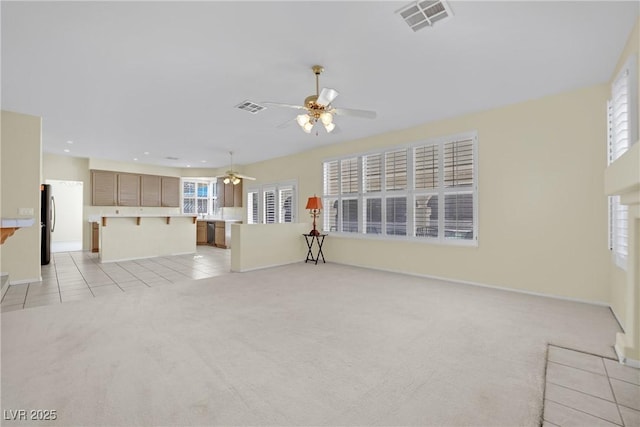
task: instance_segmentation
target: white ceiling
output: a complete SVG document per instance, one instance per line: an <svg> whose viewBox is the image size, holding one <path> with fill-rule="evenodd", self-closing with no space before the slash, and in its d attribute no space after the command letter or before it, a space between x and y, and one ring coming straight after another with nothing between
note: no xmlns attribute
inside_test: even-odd
<svg viewBox="0 0 640 427"><path fill-rule="evenodd" d="M608 81L638 15L638 1L449 2L454 18L414 33L395 12L408 2L271 1L179 2L2 2L2 108L43 117L43 145L46 152L99 158L182 167L220 167L228 164L228 150L233 150L236 163L249 163L381 133ZM304 134L295 124L284 129L276 127L296 115L296 111L271 107L255 115L233 107L244 100L301 104L305 97L315 92L313 64L326 67L319 86L336 88L341 94L333 103L336 107L376 110L379 118L372 120L349 117L336 117L340 132Z"/></svg>

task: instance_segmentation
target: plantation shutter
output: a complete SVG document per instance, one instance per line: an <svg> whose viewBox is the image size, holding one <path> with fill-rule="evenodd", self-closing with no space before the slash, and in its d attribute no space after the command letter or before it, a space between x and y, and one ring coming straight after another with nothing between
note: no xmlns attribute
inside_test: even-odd
<svg viewBox="0 0 640 427"><path fill-rule="evenodd" d="M363 167L364 191L365 193L372 192L380 192L382 189L382 154L371 154L363 157Z"/></svg>
<svg viewBox="0 0 640 427"><path fill-rule="evenodd" d="M292 186L285 187L279 188L278 194L279 212L279 223L292 223L294 216L293 210L294 204L294 192Z"/></svg>
<svg viewBox="0 0 640 427"><path fill-rule="evenodd" d="M276 192L274 188L263 190L263 198L264 214L264 218L263 223L268 224L272 223L276 223Z"/></svg>
<svg viewBox="0 0 640 427"><path fill-rule="evenodd" d="M626 152L632 143L631 134L631 97L630 70L627 66L614 81L611 88L611 98L607 104L608 138L608 164L612 163ZM628 206L620 204L620 195L609 196L609 246L613 250L615 263L620 267L625 269L628 255Z"/></svg>
<svg viewBox="0 0 640 427"><path fill-rule="evenodd" d="M339 195L339 163L336 159L336 161L326 162L324 164L324 192L325 196L335 195Z"/></svg>
<svg viewBox="0 0 640 427"><path fill-rule="evenodd" d="M349 194L358 193L359 189L358 180L358 165L357 158L353 158L345 159L341 161L341 194Z"/></svg>
<svg viewBox="0 0 640 427"><path fill-rule="evenodd" d="M258 201L259 203L258 196L258 192L254 191L250 191L247 195L248 204L247 209L248 224L255 224L259 222L258 212L259 208Z"/></svg>
<svg viewBox="0 0 640 427"><path fill-rule="evenodd" d="M400 190L405 190L407 187L407 149L394 151L385 154L385 187L387 191Z"/></svg>

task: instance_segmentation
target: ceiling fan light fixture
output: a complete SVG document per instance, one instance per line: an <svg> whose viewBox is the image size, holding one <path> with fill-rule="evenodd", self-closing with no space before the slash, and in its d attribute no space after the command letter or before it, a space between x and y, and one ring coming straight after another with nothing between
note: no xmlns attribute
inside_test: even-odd
<svg viewBox="0 0 640 427"><path fill-rule="evenodd" d="M309 121L303 125L302 128L306 133L310 133L313 127L313 124Z"/></svg>
<svg viewBox="0 0 640 427"><path fill-rule="evenodd" d="M229 177L225 177L223 180L224 185L225 184L229 184L230 183L230 179Z"/></svg>
<svg viewBox="0 0 640 427"><path fill-rule="evenodd" d="M322 113L321 112L320 119L325 126L332 124L333 120L333 116L330 112L326 112L326 111Z"/></svg>
<svg viewBox="0 0 640 427"><path fill-rule="evenodd" d="M326 132L328 133L332 132L335 128L335 124L334 123L324 124Z"/></svg>
<svg viewBox="0 0 640 427"><path fill-rule="evenodd" d="M241 180L239 178L235 177L232 180L233 185L235 185L239 184Z"/></svg>
<svg viewBox="0 0 640 427"><path fill-rule="evenodd" d="M300 126L304 127L304 125L310 121L310 117L306 114L301 114L296 117L297 122Z"/></svg>

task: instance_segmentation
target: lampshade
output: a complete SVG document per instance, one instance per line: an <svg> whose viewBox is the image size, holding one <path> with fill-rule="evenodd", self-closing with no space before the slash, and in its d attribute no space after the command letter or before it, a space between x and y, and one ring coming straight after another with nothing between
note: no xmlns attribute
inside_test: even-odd
<svg viewBox="0 0 640 427"><path fill-rule="evenodd" d="M328 133L329 133L333 131L335 127L335 124L333 123L328 123L330 124L325 124L325 128Z"/></svg>
<svg viewBox="0 0 640 427"><path fill-rule="evenodd" d="M308 115L306 114L301 114L296 117L297 123L302 127L306 126L304 125L308 123L309 123L310 119Z"/></svg>
<svg viewBox="0 0 640 427"><path fill-rule="evenodd" d="M224 184L229 184L230 182L230 181L229 177L225 177L223 181Z"/></svg>
<svg viewBox="0 0 640 427"><path fill-rule="evenodd" d="M232 181L233 185L236 185L240 183L240 179L236 177L234 177Z"/></svg>
<svg viewBox="0 0 640 427"><path fill-rule="evenodd" d="M321 198L316 196L308 197L308 201L305 209L314 210L318 210L323 209Z"/></svg>
<svg viewBox="0 0 640 427"><path fill-rule="evenodd" d="M313 127L313 124L311 122L307 122L302 126L303 130L307 133L310 133Z"/></svg>
<svg viewBox="0 0 640 427"><path fill-rule="evenodd" d="M331 113L327 112L323 112L320 116L320 119L325 126L331 124L333 119L333 115Z"/></svg>

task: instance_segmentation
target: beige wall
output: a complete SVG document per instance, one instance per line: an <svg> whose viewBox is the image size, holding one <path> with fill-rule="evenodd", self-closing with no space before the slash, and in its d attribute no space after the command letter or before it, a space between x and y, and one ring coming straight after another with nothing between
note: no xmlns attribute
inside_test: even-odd
<svg viewBox="0 0 640 427"><path fill-rule="evenodd" d="M0 261L0 270L9 274L9 282L14 284L40 280L40 185L43 181L41 175L41 118L2 110L1 117L1 140L0 144L1 164L1 214L2 218L32 217L36 220L34 226L18 229L2 246ZM19 215L18 208L28 208L33 210L33 215Z"/></svg>
<svg viewBox="0 0 640 427"><path fill-rule="evenodd" d="M506 107L423 125L409 129L322 148L296 155L246 166L245 172L266 182L297 178L299 183L299 218L305 218L304 201L309 195L322 193L322 161L326 158L419 141L441 136L477 130L479 143L479 247L461 247L422 243L329 236L325 245L325 256L331 261L395 271L434 276L598 302L609 303L610 293L607 284L609 272L607 241L607 203L603 188L603 175L606 164L605 149L606 136L605 109L608 90L604 84Z"/></svg>

